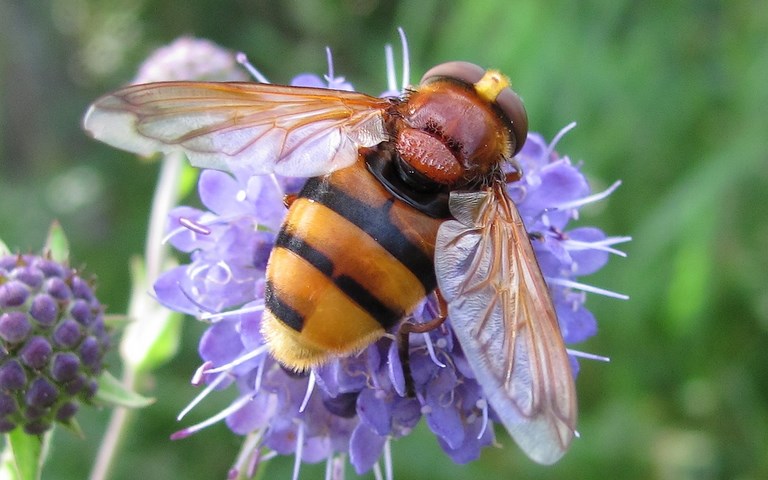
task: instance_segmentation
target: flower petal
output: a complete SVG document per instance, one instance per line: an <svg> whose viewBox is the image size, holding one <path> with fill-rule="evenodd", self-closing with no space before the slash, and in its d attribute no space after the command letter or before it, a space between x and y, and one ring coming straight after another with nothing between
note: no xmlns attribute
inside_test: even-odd
<svg viewBox="0 0 768 480"><path fill-rule="evenodd" d="M354 467L357 474L362 474L370 470L379 458L386 441L386 437L380 436L370 427L366 423L360 422L351 435L349 452L350 461Z"/></svg>
<svg viewBox="0 0 768 480"><path fill-rule="evenodd" d="M379 435L386 436L391 432L392 410L391 398L388 398L384 391L372 389L364 389L357 398L357 412L363 422L367 424L371 429Z"/></svg>

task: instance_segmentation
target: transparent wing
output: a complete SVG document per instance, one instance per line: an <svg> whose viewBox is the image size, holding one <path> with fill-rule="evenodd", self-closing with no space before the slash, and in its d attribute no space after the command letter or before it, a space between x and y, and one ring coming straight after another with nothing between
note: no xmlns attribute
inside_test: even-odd
<svg viewBox="0 0 768 480"><path fill-rule="evenodd" d="M354 92L249 83L161 82L126 87L99 99L88 109L83 122L84 128L95 138L116 147L142 155L148 155L158 152L183 151L194 166L224 170L243 169L253 174L277 173L288 176L317 176L352 164L357 159L358 147L371 147L387 139L382 112L390 104L385 100Z"/></svg>
<svg viewBox="0 0 768 480"><path fill-rule="evenodd" d="M539 267L519 213L501 184L483 192L451 193L450 209L456 220L444 221L438 232L435 261L438 285L448 304L448 317L469 362L491 405L511 435L529 457L542 464L552 464L565 453L574 435L577 412L575 387L572 372L548 289Z"/></svg>

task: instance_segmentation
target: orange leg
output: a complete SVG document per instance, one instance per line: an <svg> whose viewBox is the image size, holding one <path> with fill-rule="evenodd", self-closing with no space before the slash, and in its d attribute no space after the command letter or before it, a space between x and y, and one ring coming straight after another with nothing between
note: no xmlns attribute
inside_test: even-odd
<svg viewBox="0 0 768 480"><path fill-rule="evenodd" d="M515 170L511 172L505 173L505 183L510 183L518 181L522 178L523 174L522 167L516 159L513 157L510 161Z"/></svg>
<svg viewBox="0 0 768 480"><path fill-rule="evenodd" d="M286 208L290 208L290 207L294 201L298 198L298 195L294 194L288 194L284 195L283 200L284 205Z"/></svg>

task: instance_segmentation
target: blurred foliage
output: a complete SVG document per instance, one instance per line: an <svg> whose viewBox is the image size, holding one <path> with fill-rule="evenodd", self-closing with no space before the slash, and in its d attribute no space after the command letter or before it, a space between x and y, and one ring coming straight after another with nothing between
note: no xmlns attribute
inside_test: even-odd
<svg viewBox="0 0 768 480"><path fill-rule="evenodd" d="M87 103L131 78L139 63L153 50L187 33L245 53L274 82L284 82L300 71L326 72L324 45L333 47L336 70L363 91L377 93L385 89L383 44L399 45L395 27L404 26L411 46L412 82L430 65L457 58L495 67L509 74L527 104L532 129L550 138L570 120L580 125L561 142L558 149L583 163L597 191L619 178L625 183L612 197L585 213L584 223L602 226L610 235L632 234L628 259L615 259L589 282L633 296L628 303L594 296L588 303L602 325L599 336L579 348L613 357L611 364L585 363L579 377L581 437L562 461L551 468L534 465L502 434L502 448L486 450L479 461L461 468L450 463L426 430L393 444L396 478L586 478L663 479L768 478L768 229L765 209L768 204L768 9L758 0L545 1L521 0L387 2L372 0L295 1L40 0L33 2L0 0L0 235L12 249L34 250L54 217L60 220L71 238L71 256L99 277L99 293L113 313L125 312L130 286L128 258L142 251L148 208L158 167L89 140L78 127ZM182 352L142 389L159 401L136 417L113 478L223 478L240 442L221 424L183 441L169 442L176 413L197 393L187 382L197 365L196 342L203 327L187 321ZM110 411L83 412L84 440L58 431L50 464L58 479L82 479L87 475ZM225 392L192 412L200 420L225 405ZM292 459L279 459L268 466L270 477L289 478ZM320 467L304 472L307 479L323 475Z"/></svg>

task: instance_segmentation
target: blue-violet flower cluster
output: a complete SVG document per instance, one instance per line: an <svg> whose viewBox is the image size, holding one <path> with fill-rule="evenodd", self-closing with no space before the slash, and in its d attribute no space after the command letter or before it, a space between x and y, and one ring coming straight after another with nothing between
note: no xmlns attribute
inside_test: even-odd
<svg viewBox="0 0 768 480"><path fill-rule="evenodd" d="M328 461L328 476L346 455L359 474L377 467L383 452L388 471L389 440L408 435L423 417L443 449L455 462L464 463L477 458L482 448L494 442L494 416L453 334L450 319L429 333L411 335L409 352L416 397L406 396L402 367L394 338L388 335L355 356L334 360L303 377L284 370L267 352L260 331L265 289L265 268L286 210L283 195L299 192L304 180L264 176L248 176L209 170L201 172L198 187L204 210L181 205L170 214L168 241L179 250L189 254L190 261L165 273L155 284L156 297L167 307L211 322L198 347L203 361L193 381L208 384L190 408L211 391L234 385L240 396L218 416L174 434L177 439L223 419L234 432L250 436L250 467L273 454L295 455L297 463ZM598 228L584 227L569 229L568 223L577 217L580 206L607 197L619 183L601 193L592 194L584 176L568 157L559 155L553 150L559 136L551 144L532 132L517 158L525 173L521 181L509 184L509 192L533 237L537 258L551 289L564 339L569 344L580 342L596 333L596 320L585 307L585 291L622 296L577 282L577 278L600 270L611 253L624 255L611 246L628 239L624 237L608 237ZM331 72L324 78L305 74L295 78L294 85L352 88ZM412 314L415 323L436 317L436 302L429 296ZM390 74L388 93L399 90ZM576 372L578 352L570 351ZM390 49L387 62L392 72Z"/></svg>

